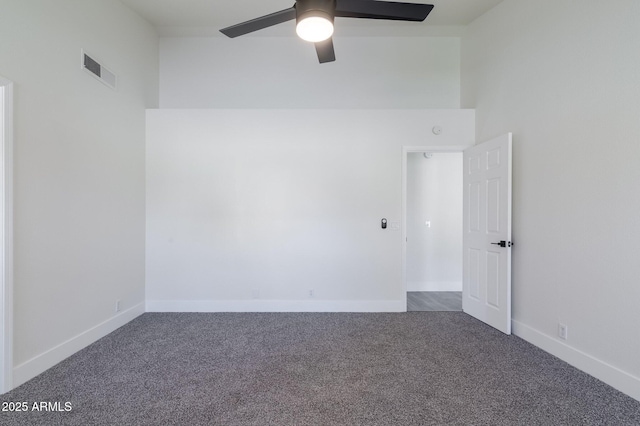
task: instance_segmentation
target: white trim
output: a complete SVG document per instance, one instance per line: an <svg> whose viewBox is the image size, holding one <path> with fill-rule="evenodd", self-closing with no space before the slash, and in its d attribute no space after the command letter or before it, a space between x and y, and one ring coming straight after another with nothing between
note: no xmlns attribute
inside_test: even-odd
<svg viewBox="0 0 640 426"><path fill-rule="evenodd" d="M406 245L407 239L407 231L406 227L407 219L407 159L408 153L423 152L462 152L473 144L467 145L445 146L402 146L402 198L401 202L402 232L402 273L401 282L403 295L406 295L408 289L406 277L406 265L407 249ZM406 298L405 296L404 311L407 311Z"/></svg>
<svg viewBox="0 0 640 426"><path fill-rule="evenodd" d="M382 300L364 301L356 300L352 301L344 300L229 300L146 300L146 312L406 312L406 297L402 300Z"/></svg>
<svg viewBox="0 0 640 426"><path fill-rule="evenodd" d="M407 292L461 292L463 287L462 280L458 281L407 281Z"/></svg>
<svg viewBox="0 0 640 426"><path fill-rule="evenodd" d="M13 388L13 236L13 144L13 82L0 77L0 119L2 123L0 137L0 223L1 230L0 235L0 294L3 314L0 318L0 393L5 393Z"/></svg>
<svg viewBox="0 0 640 426"><path fill-rule="evenodd" d="M632 375L620 369L566 344L555 338L551 337L516 320L512 320L512 330L513 334L575 367L607 384L633 398L640 401L640 378Z"/></svg>
<svg viewBox="0 0 640 426"><path fill-rule="evenodd" d="M15 367L13 372L14 386L17 387L47 370L72 355L126 324L144 313L144 303L140 303L93 327L33 358Z"/></svg>

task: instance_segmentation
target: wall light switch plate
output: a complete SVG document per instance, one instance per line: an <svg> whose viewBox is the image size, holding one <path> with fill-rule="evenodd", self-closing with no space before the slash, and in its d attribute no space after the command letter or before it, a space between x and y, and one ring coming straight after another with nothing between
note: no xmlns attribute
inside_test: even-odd
<svg viewBox="0 0 640 426"><path fill-rule="evenodd" d="M400 228L400 222L390 222L390 229L393 230L399 230Z"/></svg>

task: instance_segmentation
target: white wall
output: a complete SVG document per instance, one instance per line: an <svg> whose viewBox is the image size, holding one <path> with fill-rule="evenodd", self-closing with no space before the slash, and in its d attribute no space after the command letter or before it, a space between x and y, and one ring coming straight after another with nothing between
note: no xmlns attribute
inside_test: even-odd
<svg viewBox="0 0 640 426"><path fill-rule="evenodd" d="M144 158L145 108L157 106L158 84L158 41L153 29L119 2L108 0L11 1L2 0L0 6L0 74L15 83L15 264L14 339L15 385L24 382L142 311L144 296ZM93 54L119 76L119 88L115 92L80 69L81 47ZM120 299L123 312L115 313L115 299Z"/></svg>
<svg viewBox="0 0 640 426"><path fill-rule="evenodd" d="M640 308L640 244L640 166L640 2L635 0L595 1L545 0L541 1L511 0L502 3L470 25L462 49L462 106L477 110L477 140L481 141L509 131L514 132L513 285L513 313L515 332L640 400ZM557 337L558 321L568 325L568 341L560 342Z"/></svg>
<svg viewBox="0 0 640 426"><path fill-rule="evenodd" d="M335 39L336 61L319 65L314 47L296 37L260 37L248 36L231 39L224 37L195 38L189 37L180 38L162 37L160 47L160 107L165 108L379 108L458 108L460 100L460 37L341 37Z"/></svg>
<svg viewBox="0 0 640 426"><path fill-rule="evenodd" d="M407 219L406 278L408 291L462 291L462 175L462 153L432 153L432 157L428 159L420 152L407 153ZM430 228L425 222L430 221Z"/></svg>
<svg viewBox="0 0 640 426"><path fill-rule="evenodd" d="M317 310L382 311L403 310L405 301L401 279L401 230L381 229L380 218L399 223L401 215L402 145L468 145L473 143L474 111L448 110L155 110L147 113L147 226L146 293L148 310L227 311L239 310L292 311ZM427 130L438 124L444 129L440 137Z"/></svg>

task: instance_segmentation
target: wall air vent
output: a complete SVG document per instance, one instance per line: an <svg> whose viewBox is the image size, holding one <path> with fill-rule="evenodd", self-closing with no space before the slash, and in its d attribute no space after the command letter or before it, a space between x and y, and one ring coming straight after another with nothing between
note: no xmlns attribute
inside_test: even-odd
<svg viewBox="0 0 640 426"><path fill-rule="evenodd" d="M82 57L82 68L91 75L106 85L116 90L116 83L117 79L115 74L85 52L81 49Z"/></svg>

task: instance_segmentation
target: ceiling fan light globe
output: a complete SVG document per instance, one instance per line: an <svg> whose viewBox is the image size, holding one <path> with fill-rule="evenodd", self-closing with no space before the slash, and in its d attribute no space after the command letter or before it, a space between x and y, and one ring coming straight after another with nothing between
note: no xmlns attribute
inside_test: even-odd
<svg viewBox="0 0 640 426"><path fill-rule="evenodd" d="M302 19L297 23L296 30L297 33L300 38L306 41L313 42L320 42L328 39L333 35L334 27L332 22L327 18L320 16L309 16Z"/></svg>

